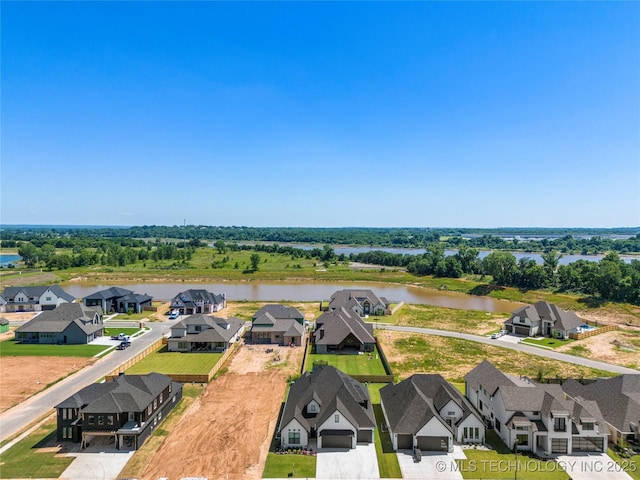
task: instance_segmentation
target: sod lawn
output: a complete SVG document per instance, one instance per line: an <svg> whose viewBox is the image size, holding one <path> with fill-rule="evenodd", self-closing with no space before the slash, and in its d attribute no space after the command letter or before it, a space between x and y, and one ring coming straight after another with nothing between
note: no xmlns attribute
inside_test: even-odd
<svg viewBox="0 0 640 480"><path fill-rule="evenodd" d="M133 335L140 331L140 329L138 328L127 328L112 327L108 328L104 328L104 335L107 336L114 336L123 333L126 335L132 336Z"/></svg>
<svg viewBox="0 0 640 480"><path fill-rule="evenodd" d="M576 340L570 339L565 340L553 338L525 338L520 342L536 346L540 346L550 348L555 348L570 344Z"/></svg>
<svg viewBox="0 0 640 480"><path fill-rule="evenodd" d="M369 355L368 353L360 354L308 354L305 367L307 371L313 371L313 362L323 361L349 375L386 375L386 373L378 352L377 348Z"/></svg>
<svg viewBox="0 0 640 480"><path fill-rule="evenodd" d="M223 353L192 353L168 352L165 346L157 351L147 356L138 362L126 371L126 374L146 374L151 372L155 372L165 374L208 374L221 357Z"/></svg>
<svg viewBox="0 0 640 480"><path fill-rule="evenodd" d="M265 478L304 478L315 477L316 471L316 457L312 456L296 454L277 454L269 451L262 477Z"/></svg>
<svg viewBox="0 0 640 480"><path fill-rule="evenodd" d="M71 345L41 344L22 344L12 339L0 342L0 357L7 356L49 356L72 357L92 357L111 347L103 345Z"/></svg>

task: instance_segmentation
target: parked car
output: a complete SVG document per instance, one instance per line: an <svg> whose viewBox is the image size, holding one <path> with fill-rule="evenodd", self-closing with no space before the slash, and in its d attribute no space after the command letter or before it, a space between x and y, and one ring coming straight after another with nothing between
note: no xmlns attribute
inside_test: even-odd
<svg viewBox="0 0 640 480"><path fill-rule="evenodd" d="M123 350L131 346L131 342L127 340L128 341L122 341L117 347L118 350Z"/></svg>
<svg viewBox="0 0 640 480"><path fill-rule="evenodd" d="M490 338L492 339L496 339L500 338L501 335L498 333L495 333L491 334Z"/></svg>
<svg viewBox="0 0 640 480"><path fill-rule="evenodd" d="M170 321L171 320L176 319L179 317L179 310L172 310L169 316Z"/></svg>
<svg viewBox="0 0 640 480"><path fill-rule="evenodd" d="M507 335L509 332L508 331L503 329L504 330L500 330L499 332L501 337L502 336Z"/></svg>
<svg viewBox="0 0 640 480"><path fill-rule="evenodd" d="M130 336L123 333L121 333L115 336L111 336L111 339L114 340L124 341L128 341L130 340Z"/></svg>

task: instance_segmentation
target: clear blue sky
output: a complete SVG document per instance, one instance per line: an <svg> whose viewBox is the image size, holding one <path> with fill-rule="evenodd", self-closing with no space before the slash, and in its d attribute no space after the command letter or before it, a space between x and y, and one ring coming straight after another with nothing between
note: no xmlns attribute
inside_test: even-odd
<svg viewBox="0 0 640 480"><path fill-rule="evenodd" d="M6 224L174 225L183 224L270 226L441 226L496 227L500 226L603 227L640 225L640 2L436 2L316 3L162 2L1 2L2 145L0 222Z"/></svg>

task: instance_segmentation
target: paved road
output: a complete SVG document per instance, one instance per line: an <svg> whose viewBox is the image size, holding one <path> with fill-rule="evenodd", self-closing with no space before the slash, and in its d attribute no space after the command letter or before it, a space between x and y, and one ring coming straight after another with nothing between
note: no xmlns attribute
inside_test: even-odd
<svg viewBox="0 0 640 480"><path fill-rule="evenodd" d="M632 373L638 375L639 371L633 369L585 358L562 353L547 349L520 343L508 343L482 336L464 333L439 330L426 328L378 324L376 329L383 329L406 332L441 336L446 337L457 338L491 345L561 361L583 366L607 371L619 374Z"/></svg>
<svg viewBox="0 0 640 480"><path fill-rule="evenodd" d="M150 332L136 339L128 349L120 351L115 350L99 360L94 364L79 371L53 386L30 398L10 409L0 414L0 442L20 432L35 420L50 412L53 407L74 393L88 385L94 383L157 340L170 329L170 324L163 322L149 322L144 325L151 328Z"/></svg>

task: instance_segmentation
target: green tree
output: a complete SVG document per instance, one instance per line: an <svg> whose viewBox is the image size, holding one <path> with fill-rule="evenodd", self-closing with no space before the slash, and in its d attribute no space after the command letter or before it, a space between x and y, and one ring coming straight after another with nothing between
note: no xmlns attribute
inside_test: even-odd
<svg viewBox="0 0 640 480"><path fill-rule="evenodd" d="M252 253L250 257L251 266L251 270L255 272L256 271L258 271L260 262L260 255L256 253Z"/></svg>
<svg viewBox="0 0 640 480"><path fill-rule="evenodd" d="M541 255L543 262L543 266L545 278L547 285L556 285L557 281L557 272L559 261L562 257L562 255L560 252L549 250Z"/></svg>
<svg viewBox="0 0 640 480"><path fill-rule="evenodd" d="M28 268L33 268L38 261L39 250L35 246L29 242L24 242L20 244L18 249L18 253L22 258L22 260Z"/></svg>
<svg viewBox="0 0 640 480"><path fill-rule="evenodd" d="M507 286L514 285L517 273L517 269L515 256L511 253L499 251L495 251L484 258L482 264L484 273L492 276L495 284Z"/></svg>

